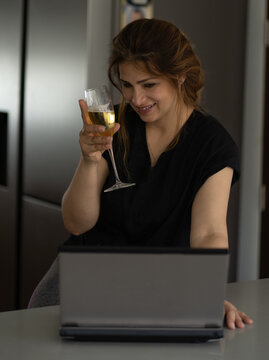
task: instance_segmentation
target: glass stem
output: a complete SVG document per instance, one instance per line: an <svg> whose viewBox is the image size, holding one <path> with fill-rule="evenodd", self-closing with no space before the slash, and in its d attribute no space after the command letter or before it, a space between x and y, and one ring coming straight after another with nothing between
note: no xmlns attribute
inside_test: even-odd
<svg viewBox="0 0 269 360"><path fill-rule="evenodd" d="M114 172L116 180L116 183L121 183L121 179L120 181L116 166L114 156L113 149L111 148L109 149L108 150L111 160Z"/></svg>

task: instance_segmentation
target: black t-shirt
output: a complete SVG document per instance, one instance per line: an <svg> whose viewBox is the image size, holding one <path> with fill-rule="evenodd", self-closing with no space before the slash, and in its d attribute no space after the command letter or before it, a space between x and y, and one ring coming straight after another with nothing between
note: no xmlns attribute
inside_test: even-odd
<svg viewBox="0 0 269 360"><path fill-rule="evenodd" d="M146 139L145 124L134 111L129 108L126 114L126 123L130 138L130 148L128 162L132 182L136 182L136 186L101 194L101 210L99 219L95 227L84 235L84 243L89 245L120 246L171 246L190 247L191 208L196 194L199 189L209 177L227 166L234 169L232 184L239 178L239 164L237 147L229 134L219 122L211 116L194 110L182 129L179 141L173 149L165 152L160 156L156 165L152 168ZM120 179L128 182L127 176L120 166L117 142L117 133L112 141ZM105 184L104 189L114 184L115 179L108 152L104 152L103 156L108 162L110 171L109 176Z"/></svg>

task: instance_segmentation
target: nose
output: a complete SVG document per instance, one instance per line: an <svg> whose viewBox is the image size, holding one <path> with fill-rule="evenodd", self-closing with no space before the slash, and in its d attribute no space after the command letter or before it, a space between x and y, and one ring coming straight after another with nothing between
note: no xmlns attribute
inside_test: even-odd
<svg viewBox="0 0 269 360"><path fill-rule="evenodd" d="M132 99L131 100L134 105L138 107L142 105L145 105L145 96L144 92L140 87L139 89L135 88L134 87L132 95Z"/></svg>

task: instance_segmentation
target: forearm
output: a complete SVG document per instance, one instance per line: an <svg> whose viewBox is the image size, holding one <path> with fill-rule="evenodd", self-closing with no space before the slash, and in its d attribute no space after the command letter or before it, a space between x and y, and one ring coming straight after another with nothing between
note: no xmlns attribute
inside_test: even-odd
<svg viewBox="0 0 269 360"><path fill-rule="evenodd" d="M193 248L228 248L228 238L227 234L223 233L213 233L202 236L192 238L192 235L190 241L190 246Z"/></svg>
<svg viewBox="0 0 269 360"><path fill-rule="evenodd" d="M64 195L62 201L62 213L64 224L68 231L76 235L78 235L94 227L98 219L100 210L100 195L103 184L105 180L105 175L106 175L104 163L101 161L98 163L88 163L81 159L70 185Z"/></svg>

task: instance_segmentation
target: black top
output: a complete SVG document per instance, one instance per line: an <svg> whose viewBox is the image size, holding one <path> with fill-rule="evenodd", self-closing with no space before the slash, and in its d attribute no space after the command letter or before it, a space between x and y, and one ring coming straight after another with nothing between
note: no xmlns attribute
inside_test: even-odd
<svg viewBox="0 0 269 360"><path fill-rule="evenodd" d="M172 150L164 152L159 158L157 164L152 168L146 139L145 124L133 110L128 109L126 119L127 129L130 135L129 169L131 174L131 180L136 183L136 186L101 194L101 213L96 226L85 234L83 243L88 245L119 246L171 246L190 247L190 239L191 211L193 201L198 190L209 177L227 166L234 168L233 183L239 178L239 164L237 147L229 134L217 120L196 110L195 109L183 127L179 142ZM128 181L127 177L120 167L117 149L117 133L112 141L120 178L124 181ZM105 184L104 189L114 184L115 179L108 152L102 154L108 162L110 171L109 176Z"/></svg>

